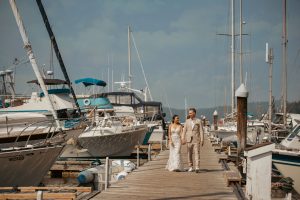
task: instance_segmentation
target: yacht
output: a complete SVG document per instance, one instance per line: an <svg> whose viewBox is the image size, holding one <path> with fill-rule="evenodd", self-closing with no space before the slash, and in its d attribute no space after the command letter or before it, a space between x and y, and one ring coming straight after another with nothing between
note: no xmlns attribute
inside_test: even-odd
<svg viewBox="0 0 300 200"><path fill-rule="evenodd" d="M10 143L17 141L21 146L27 141L30 135L30 144L37 142L49 136L49 132L54 132L54 135L58 133L60 129L69 132L69 135L77 135L83 131L82 124L82 119L78 117L74 109L74 101L70 96L70 90L65 88L64 87L65 81L57 79L44 79L45 85L47 85L49 89L48 90L49 96L53 103L58 119L53 121L53 116L50 111L51 109L45 97L43 92L33 92L30 98L24 103L22 105L0 109L0 147L6 147L10 146ZM57 87L62 84L62 88L50 88L52 86ZM37 80L27 82L38 84Z"/></svg>
<svg viewBox="0 0 300 200"><path fill-rule="evenodd" d="M79 145L86 149L94 157L119 156L130 156L134 149L135 145L141 144L144 139L145 135L148 130L147 126L143 124L139 124L134 113L133 109L130 107L116 107L112 110L96 110L95 112L94 125L87 128L78 138ZM128 110L132 110L129 114ZM126 109L126 112L122 111Z"/></svg>
<svg viewBox="0 0 300 200"><path fill-rule="evenodd" d="M82 157L130 156L134 149L134 146L143 142L148 129L147 125L144 124L139 121L135 111L132 106L124 105L114 105L107 96L93 94L91 95L82 95L77 98L81 109L85 113L86 117L89 122L89 126L85 129L83 133L79 135L78 139L71 144L67 148L62 154L61 158ZM105 87L107 85L104 81L92 78L85 78L74 81L77 84L82 84L86 87ZM93 88L92 91L98 90Z"/></svg>
<svg viewBox="0 0 300 200"><path fill-rule="evenodd" d="M162 103L154 101L144 101L134 92L119 91L117 92L108 92L99 94L96 96L108 98L111 103L114 107L123 106L127 106L132 107L140 123L146 124L151 132L146 136L150 138L145 138L146 143L161 143L165 139L166 133L166 124L164 119L165 115L162 109Z"/></svg>

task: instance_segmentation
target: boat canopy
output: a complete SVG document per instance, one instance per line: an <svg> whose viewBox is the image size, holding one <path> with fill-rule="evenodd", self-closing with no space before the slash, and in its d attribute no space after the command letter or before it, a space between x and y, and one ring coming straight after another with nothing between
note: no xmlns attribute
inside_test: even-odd
<svg viewBox="0 0 300 200"><path fill-rule="evenodd" d="M67 81L59 79L43 79L46 86L47 85L56 85L67 84ZM26 82L28 83L34 83L39 85L38 80L32 80L30 81Z"/></svg>
<svg viewBox="0 0 300 200"><path fill-rule="evenodd" d="M60 89L50 89L48 90L48 94L70 94L70 92L71 94L70 89L62 88ZM45 97L44 92L41 92L39 96L40 97L44 97L44 95Z"/></svg>
<svg viewBox="0 0 300 200"><path fill-rule="evenodd" d="M105 87L106 86L106 82L104 81L92 78L83 78L81 79L75 80L75 82L76 84L83 83L85 87L93 85L101 86Z"/></svg>

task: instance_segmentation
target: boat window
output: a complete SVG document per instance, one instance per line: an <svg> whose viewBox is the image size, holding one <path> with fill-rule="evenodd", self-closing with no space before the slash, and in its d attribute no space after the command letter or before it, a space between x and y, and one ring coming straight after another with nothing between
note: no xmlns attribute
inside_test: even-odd
<svg viewBox="0 0 300 200"><path fill-rule="evenodd" d="M117 103L124 104L131 104L131 97L129 96L119 96L119 102Z"/></svg>
<svg viewBox="0 0 300 200"><path fill-rule="evenodd" d="M98 113L99 117L104 117L105 115L105 113L101 111Z"/></svg>
<svg viewBox="0 0 300 200"><path fill-rule="evenodd" d="M107 97L112 104L117 103L116 96L110 95L108 96Z"/></svg>
<svg viewBox="0 0 300 200"><path fill-rule="evenodd" d="M275 124L283 124L283 116L279 114L276 114L276 115L273 121Z"/></svg>
<svg viewBox="0 0 300 200"><path fill-rule="evenodd" d="M290 134L287 139L287 140L291 141L296 135L300 134L300 126L297 126Z"/></svg>

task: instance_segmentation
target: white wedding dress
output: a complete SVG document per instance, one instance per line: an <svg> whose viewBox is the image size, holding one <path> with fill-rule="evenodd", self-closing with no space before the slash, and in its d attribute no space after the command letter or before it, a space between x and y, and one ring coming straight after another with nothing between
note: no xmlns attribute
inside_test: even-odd
<svg viewBox="0 0 300 200"><path fill-rule="evenodd" d="M179 171L183 170L183 165L181 159L181 152L180 154L181 145L180 126L179 126L176 128L171 127L171 137L173 144L170 144L169 159L167 164L166 167L169 171Z"/></svg>

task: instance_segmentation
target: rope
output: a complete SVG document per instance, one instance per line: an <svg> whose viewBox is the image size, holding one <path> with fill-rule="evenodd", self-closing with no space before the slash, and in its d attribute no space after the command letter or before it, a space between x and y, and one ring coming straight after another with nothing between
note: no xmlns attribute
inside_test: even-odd
<svg viewBox="0 0 300 200"><path fill-rule="evenodd" d="M149 95L152 102L153 100L150 89L147 79L145 74L144 69L140 56L139 52L136 45L134 37L132 31L131 33L132 39L135 49L137 53L138 59L139 60L142 71L145 81L147 87L149 92Z"/></svg>

